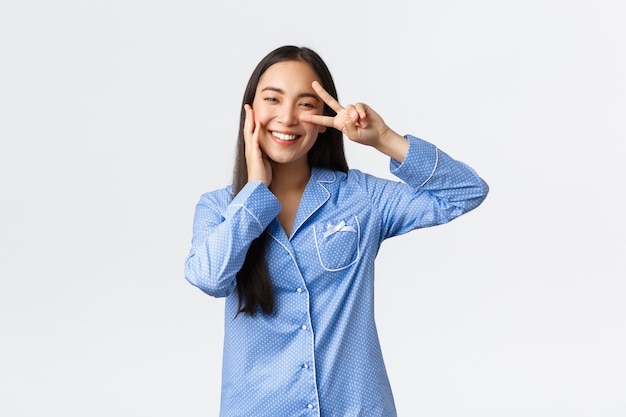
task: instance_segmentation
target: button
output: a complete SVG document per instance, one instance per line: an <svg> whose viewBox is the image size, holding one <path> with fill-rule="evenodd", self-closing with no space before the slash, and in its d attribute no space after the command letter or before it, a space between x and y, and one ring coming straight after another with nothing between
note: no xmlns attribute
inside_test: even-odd
<svg viewBox="0 0 626 417"><path fill-rule="evenodd" d="M297 288L297 290L295 290L299 293L302 293L303 289L302 291L302 288Z"/></svg>
<svg viewBox="0 0 626 417"><path fill-rule="evenodd" d="M301 328L302 330L306 330L307 328L307 326L306 325L302 325Z"/></svg>
<svg viewBox="0 0 626 417"><path fill-rule="evenodd" d="M312 404L308 404L307 407L308 409L312 409L313 407L313 405Z"/></svg>
<svg viewBox="0 0 626 417"><path fill-rule="evenodd" d="M302 367L304 368L302 369L308 369L309 367L309 365L305 363Z"/></svg>

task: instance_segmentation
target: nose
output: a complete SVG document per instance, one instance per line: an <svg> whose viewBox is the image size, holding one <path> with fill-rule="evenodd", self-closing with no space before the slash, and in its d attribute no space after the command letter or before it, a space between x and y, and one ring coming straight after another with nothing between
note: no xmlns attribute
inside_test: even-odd
<svg viewBox="0 0 626 417"><path fill-rule="evenodd" d="M296 109L292 106L286 105L281 108L281 112L279 118L282 124L286 126L291 126L295 125L299 123L299 118Z"/></svg>

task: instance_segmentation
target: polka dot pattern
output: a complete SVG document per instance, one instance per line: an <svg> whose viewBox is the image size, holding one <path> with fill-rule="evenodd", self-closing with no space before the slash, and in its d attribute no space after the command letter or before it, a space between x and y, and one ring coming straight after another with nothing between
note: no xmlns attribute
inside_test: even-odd
<svg viewBox="0 0 626 417"><path fill-rule="evenodd" d="M381 243L386 239L415 229L445 223L478 206L487 195L488 186L471 168L440 151L433 144L408 135L410 146L404 162L391 161L390 169L402 182L386 180L355 170L344 173L315 168L304 193L289 239L276 218L280 209L280 203L262 183L250 183L232 200L229 187L203 195L196 208L192 247L185 266L186 279L209 295L226 298L221 409L221 417L304 416L345 417L353 416L386 417L397 415L374 321L374 261ZM253 317L241 314L235 318L238 304L235 277L243 262L250 242L267 228L270 235L266 256L276 300L276 312L269 317L260 313Z"/></svg>

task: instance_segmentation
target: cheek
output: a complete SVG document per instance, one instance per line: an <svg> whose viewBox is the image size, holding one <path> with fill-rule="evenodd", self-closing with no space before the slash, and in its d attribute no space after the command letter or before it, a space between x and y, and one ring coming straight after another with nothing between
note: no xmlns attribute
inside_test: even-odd
<svg viewBox="0 0 626 417"><path fill-rule="evenodd" d="M252 104L253 111L254 111L255 120L260 121L264 124L267 120L271 118L271 109L262 101L255 99Z"/></svg>
<svg viewBox="0 0 626 417"><path fill-rule="evenodd" d="M267 121L271 118L271 115L269 111L261 106L254 109L255 119L265 125Z"/></svg>
<svg viewBox="0 0 626 417"><path fill-rule="evenodd" d="M324 126L314 125L316 124L311 124L311 125L307 127L307 131L308 135L313 137L317 137L319 133L323 133L324 132L326 128Z"/></svg>

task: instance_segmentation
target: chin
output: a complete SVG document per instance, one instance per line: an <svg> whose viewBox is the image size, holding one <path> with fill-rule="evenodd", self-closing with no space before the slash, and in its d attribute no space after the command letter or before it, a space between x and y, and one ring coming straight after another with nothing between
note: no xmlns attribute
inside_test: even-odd
<svg viewBox="0 0 626 417"><path fill-rule="evenodd" d="M295 162L295 160L290 158L268 158L273 162L279 164L286 164L290 163Z"/></svg>
<svg viewBox="0 0 626 417"><path fill-rule="evenodd" d="M285 155L274 155L272 156L268 155L268 158L273 162L279 164L288 164L298 162L304 160L302 159L306 160L307 156L305 155L301 156Z"/></svg>

